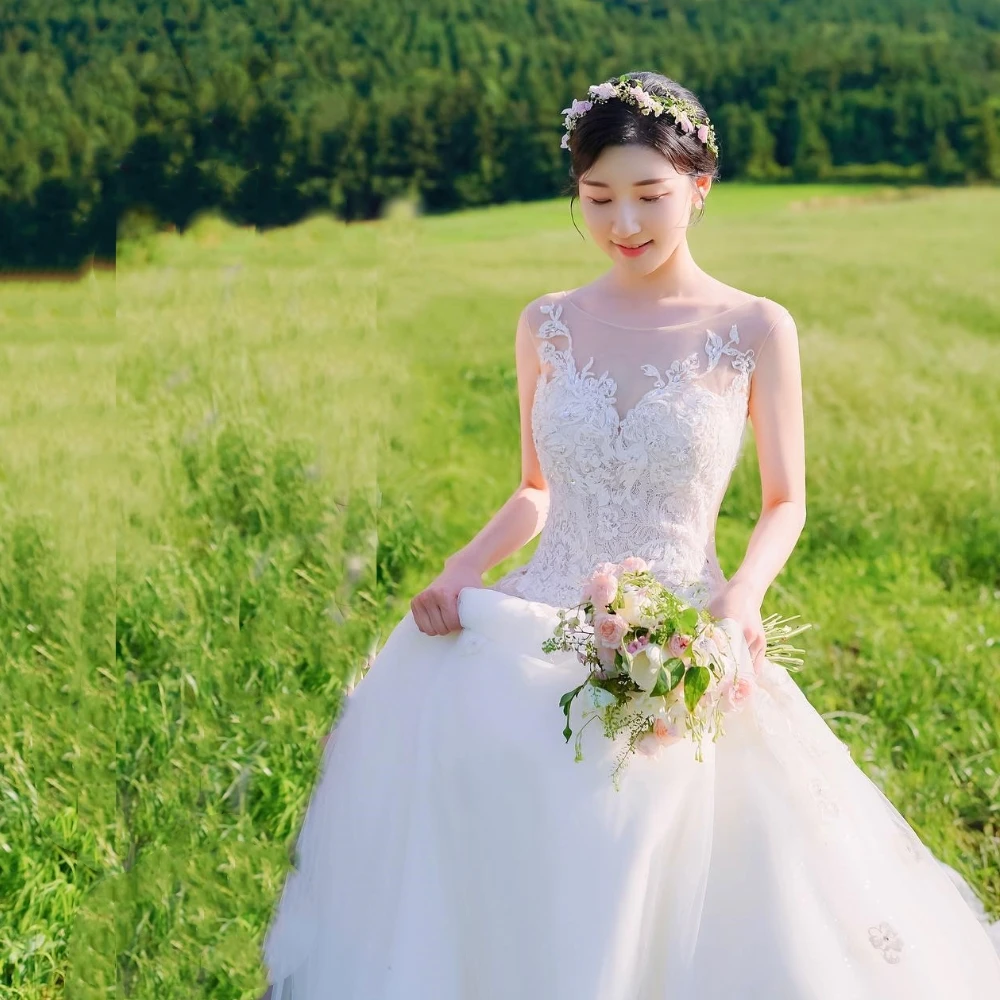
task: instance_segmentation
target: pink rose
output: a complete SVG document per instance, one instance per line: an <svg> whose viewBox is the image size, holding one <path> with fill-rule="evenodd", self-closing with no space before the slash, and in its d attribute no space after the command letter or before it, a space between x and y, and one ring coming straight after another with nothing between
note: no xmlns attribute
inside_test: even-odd
<svg viewBox="0 0 1000 1000"><path fill-rule="evenodd" d="M740 712L751 698L755 688L755 683L751 678L741 675L734 681L731 676L727 676L720 682L718 696L723 713Z"/></svg>
<svg viewBox="0 0 1000 1000"><path fill-rule="evenodd" d="M643 572L648 570L648 564L643 558L635 556L631 556L623 560L619 565L622 572Z"/></svg>
<svg viewBox="0 0 1000 1000"><path fill-rule="evenodd" d="M703 124L698 127L697 132L698 139L703 143L707 143L709 135L709 127L707 124Z"/></svg>
<svg viewBox="0 0 1000 1000"><path fill-rule="evenodd" d="M684 738L685 732L684 722L672 717L668 719L658 715L654 721L653 734L661 745L666 746L679 742Z"/></svg>
<svg viewBox="0 0 1000 1000"><path fill-rule="evenodd" d="M625 633L629 627L628 623L620 615L614 613L610 614L596 614L594 620L595 638L597 646L604 645L613 649L619 646Z"/></svg>
<svg viewBox="0 0 1000 1000"><path fill-rule="evenodd" d="M681 126L683 131L690 133L696 129L686 112L682 112L677 121Z"/></svg>
<svg viewBox="0 0 1000 1000"><path fill-rule="evenodd" d="M618 571L618 565L617 563L605 561L596 565L592 574L591 573L591 578L599 574L604 574L615 575Z"/></svg>
<svg viewBox="0 0 1000 1000"><path fill-rule="evenodd" d="M631 641L626 647L627 650L630 654L634 654L649 643L649 639L648 635L642 635Z"/></svg>
<svg viewBox="0 0 1000 1000"><path fill-rule="evenodd" d="M618 581L616 577L610 574L598 573L591 577L585 586L584 598L590 600L594 605L596 609L603 609L612 601L617 593Z"/></svg>
<svg viewBox="0 0 1000 1000"><path fill-rule="evenodd" d="M666 648L670 656L680 659L685 657L692 642L692 637L685 634L675 633L668 641Z"/></svg>

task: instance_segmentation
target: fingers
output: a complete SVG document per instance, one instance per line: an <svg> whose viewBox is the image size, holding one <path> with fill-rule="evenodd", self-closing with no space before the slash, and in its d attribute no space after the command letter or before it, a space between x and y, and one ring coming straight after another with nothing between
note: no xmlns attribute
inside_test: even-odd
<svg viewBox="0 0 1000 1000"><path fill-rule="evenodd" d="M431 590L423 592L411 601L411 609L415 623L420 630L429 635L445 635L461 629L458 607L457 595L441 594Z"/></svg>
<svg viewBox="0 0 1000 1000"><path fill-rule="evenodd" d="M744 628L744 634L755 671L759 671L763 661L766 648L766 638L763 633L750 628Z"/></svg>

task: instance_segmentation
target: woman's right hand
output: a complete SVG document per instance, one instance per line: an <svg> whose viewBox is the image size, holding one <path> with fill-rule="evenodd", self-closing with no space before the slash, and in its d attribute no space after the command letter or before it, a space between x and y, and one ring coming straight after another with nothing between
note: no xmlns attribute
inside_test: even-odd
<svg viewBox="0 0 1000 1000"><path fill-rule="evenodd" d="M446 564L445 569L429 586L415 596L410 603L413 619L419 630L429 635L443 635L462 629L458 609L459 592L466 587L483 588L482 573L464 563Z"/></svg>

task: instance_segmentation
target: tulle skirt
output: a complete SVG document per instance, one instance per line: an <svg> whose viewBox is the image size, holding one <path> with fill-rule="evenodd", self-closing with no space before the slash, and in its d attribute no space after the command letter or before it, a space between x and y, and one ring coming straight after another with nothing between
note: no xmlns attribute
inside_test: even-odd
<svg viewBox="0 0 1000 1000"><path fill-rule="evenodd" d="M421 634L409 613L400 621L347 703L324 750L322 769L298 839L296 867L289 876L263 946L276 1000L933 1000L1000 999L998 935L957 873L938 862L779 665L766 661L754 696L740 712L726 716L724 736L707 742L700 762L689 739L630 760L616 791L610 776L622 743L611 743L594 723L582 731L582 762L564 738L560 695L580 683L586 670L571 652L541 652L557 621L555 608L483 588L460 593L461 631L440 637Z"/></svg>

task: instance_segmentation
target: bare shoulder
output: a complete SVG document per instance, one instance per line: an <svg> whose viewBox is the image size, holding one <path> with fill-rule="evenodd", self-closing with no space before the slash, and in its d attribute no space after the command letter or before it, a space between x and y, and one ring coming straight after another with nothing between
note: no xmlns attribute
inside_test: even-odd
<svg viewBox="0 0 1000 1000"><path fill-rule="evenodd" d="M794 334L795 330L795 321L790 311L782 304L772 299L763 296L756 299L756 313L765 338L779 327L789 330Z"/></svg>
<svg viewBox="0 0 1000 1000"><path fill-rule="evenodd" d="M524 312L529 315L541 315L542 306L549 306L554 304L563 298L567 293L563 291L549 291L538 296L526 304L524 308Z"/></svg>
<svg viewBox="0 0 1000 1000"><path fill-rule="evenodd" d="M519 325L525 327L533 333L537 333L538 329L546 319L548 308L559 302L565 293L557 291L552 291L538 296L527 303L520 312Z"/></svg>

